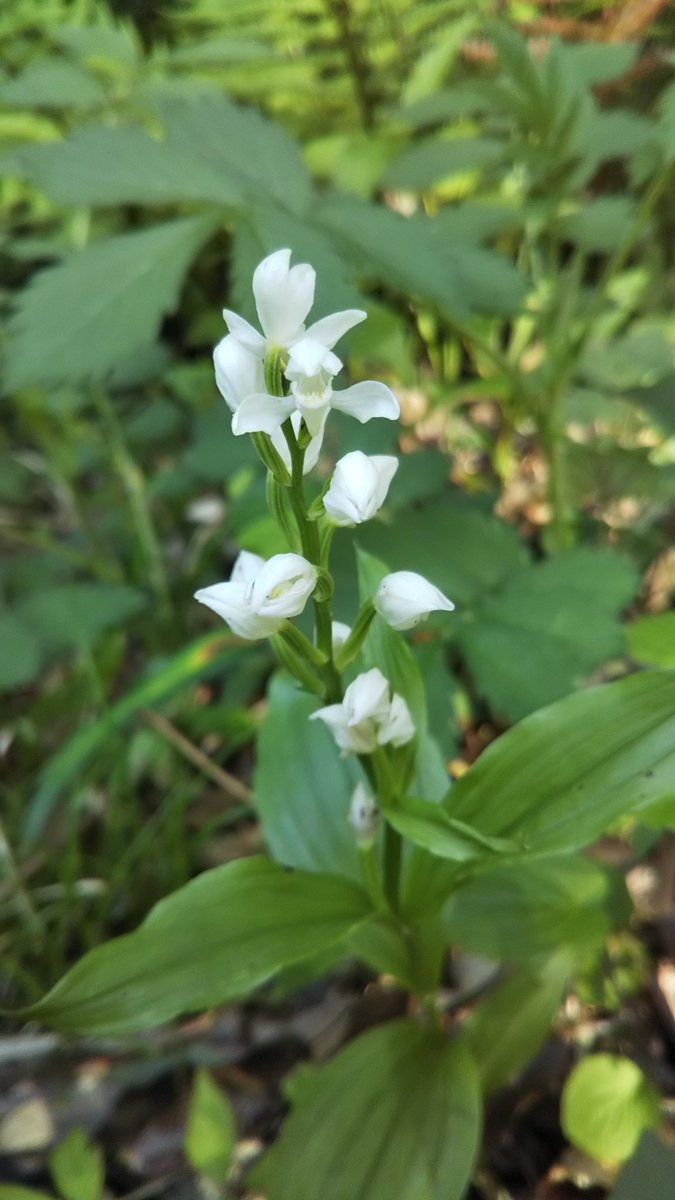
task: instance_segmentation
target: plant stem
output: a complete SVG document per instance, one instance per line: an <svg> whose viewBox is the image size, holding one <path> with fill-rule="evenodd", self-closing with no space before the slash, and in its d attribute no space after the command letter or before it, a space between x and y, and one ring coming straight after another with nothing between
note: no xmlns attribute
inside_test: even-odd
<svg viewBox="0 0 675 1200"><path fill-rule="evenodd" d="M399 904L399 891L403 844L401 836L385 819L383 833L383 877L384 891L389 904L394 913L398 912Z"/></svg>

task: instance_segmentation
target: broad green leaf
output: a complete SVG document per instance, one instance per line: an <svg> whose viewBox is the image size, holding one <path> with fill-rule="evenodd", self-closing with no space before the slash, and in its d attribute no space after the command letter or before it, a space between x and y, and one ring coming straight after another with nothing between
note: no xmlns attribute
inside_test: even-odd
<svg viewBox="0 0 675 1200"><path fill-rule="evenodd" d="M476 1070L462 1040L449 1041L444 1035L408 1021L395 1021L360 1036L323 1067L301 1067L290 1083L292 1110L277 1141L253 1173L254 1187L261 1187L272 1200L393 1200L460 1200L468 1184L478 1147L480 1127L480 1099Z"/></svg>
<svg viewBox="0 0 675 1200"><path fill-rule="evenodd" d="M500 590L488 595L468 614L458 613L456 642L465 656L476 685L498 715L514 721L572 691L606 661L625 654L625 633L619 615L638 589L639 577L631 562L608 549L581 548L513 573Z"/></svg>
<svg viewBox="0 0 675 1200"><path fill-rule="evenodd" d="M401 98L404 105L412 104L436 92L455 61L466 38L475 30L478 16L469 12L447 23L431 41L429 45L416 61L402 90Z"/></svg>
<svg viewBox="0 0 675 1200"><path fill-rule="evenodd" d="M468 1021L467 1030L484 1091L489 1093L502 1086L523 1069L540 1048L549 1034L553 1020L562 1000L567 982L573 969L571 957L560 953L552 955L539 971L519 969L498 984L479 1005Z"/></svg>
<svg viewBox="0 0 675 1200"><path fill-rule="evenodd" d="M573 241L585 252L611 252L626 233L631 222L635 218L636 207L630 197L622 195L605 195L592 200L584 197L575 213L562 217L558 227L564 239Z"/></svg>
<svg viewBox="0 0 675 1200"><path fill-rule="evenodd" d="M665 432L671 435L675 434L675 372L666 375L650 386L642 388L632 388L628 398L646 411L648 417L655 421Z"/></svg>
<svg viewBox="0 0 675 1200"><path fill-rule="evenodd" d="M155 906L138 930L97 947L81 958L44 998L25 1012L30 1018L65 1031L118 1035L153 1027L186 1012L208 1008L244 996L288 964L298 961L342 939L371 910L367 896L346 880L302 872L290 872L266 859L258 857L236 861L205 872Z"/></svg>
<svg viewBox="0 0 675 1200"><path fill-rule="evenodd" d="M567 1136L574 1144L592 1157L613 1164L622 1163L631 1157L644 1131L658 1127L660 1120L660 1098L637 1065L628 1058L600 1053L587 1056L574 1068L566 1083L562 1097L562 1125Z"/></svg>
<svg viewBox="0 0 675 1200"><path fill-rule="evenodd" d="M0 1186L0 1200L53 1200L52 1195L42 1191L20 1185L4 1184Z"/></svg>
<svg viewBox="0 0 675 1200"><path fill-rule="evenodd" d="M564 43L561 47L563 59L578 80L586 86L593 86L608 82L624 74L631 66L637 56L637 47L635 43L625 42L610 43L597 41L583 41L576 43Z"/></svg>
<svg viewBox="0 0 675 1200"><path fill-rule="evenodd" d="M188 1159L195 1170L218 1184L225 1184L228 1177L233 1153L236 1143L236 1125L233 1112L227 1096L217 1085L208 1071L200 1069L196 1074L188 1111L185 1146Z"/></svg>
<svg viewBox="0 0 675 1200"><path fill-rule="evenodd" d="M657 1197L665 1199L675 1177L675 1150L653 1134L645 1133L641 1139L634 1156L622 1171L617 1182L611 1191L608 1200L646 1200L646 1197Z"/></svg>
<svg viewBox="0 0 675 1200"><path fill-rule="evenodd" d="M579 858L557 857L534 862L509 863L492 867L459 886L444 908L443 917L449 940L458 943L467 950L498 961L527 965L536 963L559 947L572 946L578 958L600 946L611 929L609 879L597 865Z"/></svg>
<svg viewBox="0 0 675 1200"><path fill-rule="evenodd" d="M517 843L503 839L487 838L471 827L449 817L443 806L411 796L405 796L394 806L385 810L384 815L389 824L410 841L439 857L460 862L516 852L519 848Z"/></svg>
<svg viewBox="0 0 675 1200"><path fill-rule="evenodd" d="M333 737L321 722L308 719L318 706L316 698L304 694L286 675L277 675L273 681L269 693L269 706L259 734L254 785L256 807L261 819L266 842L275 859L287 865L314 871L334 873L360 880L362 873L353 833L347 819L353 789L361 774L353 760L340 758Z"/></svg>
<svg viewBox="0 0 675 1200"><path fill-rule="evenodd" d="M628 626L627 631L629 652L632 658L645 665L666 668L675 667L675 612L670 611L639 618Z"/></svg>
<svg viewBox="0 0 675 1200"><path fill-rule="evenodd" d="M3 648L0 657L0 691L9 690L23 685L32 681L40 671L42 660L40 642L34 630L14 612L1 612L0 617L0 644Z"/></svg>
<svg viewBox="0 0 675 1200"><path fill-rule="evenodd" d="M159 105L159 116L165 136L159 139L138 128L89 127L74 132L68 140L46 147L31 147L16 154L20 164L32 180L60 204L109 205L123 203L172 203L180 201L203 201L226 206L243 206L247 200L272 199L292 212L303 214L311 199L311 186L299 147L282 128L251 109L242 108L223 96L209 95L193 99L173 98Z"/></svg>
<svg viewBox="0 0 675 1200"><path fill-rule="evenodd" d="M547 854L580 848L594 840L615 821L675 796L675 672L649 671L573 695L530 716L496 740L454 786L446 802L448 814L492 836L522 837L531 854Z"/></svg>
<svg viewBox="0 0 675 1200"><path fill-rule="evenodd" d="M99 1200L103 1189L105 1170L103 1156L101 1150L90 1142L82 1130L77 1127L55 1148L50 1157L50 1168L56 1185L64 1200Z"/></svg>
<svg viewBox="0 0 675 1200"><path fill-rule="evenodd" d="M105 94L100 84L87 72L63 59L42 54L31 62L17 75L0 83L0 104L25 108L46 108L67 109L90 108L100 104L105 100Z"/></svg>
<svg viewBox="0 0 675 1200"><path fill-rule="evenodd" d="M39 272L19 296L17 310L10 324L6 373L9 388L19 388L31 384L102 380L115 373L117 366L155 340L162 316L175 308L186 269L214 227L213 218L191 217L160 224L146 230L112 236L70 256L65 262Z"/></svg>
<svg viewBox="0 0 675 1200"><path fill-rule="evenodd" d="M54 806L64 791L77 780L95 755L116 732L125 727L140 710L158 704L177 691L210 672L220 671L232 652L240 652L230 633L213 633L195 641L162 665L157 666L129 692L109 707L93 723L77 730L47 762L38 779L38 784L27 805L24 827L24 842L29 844L39 837Z"/></svg>

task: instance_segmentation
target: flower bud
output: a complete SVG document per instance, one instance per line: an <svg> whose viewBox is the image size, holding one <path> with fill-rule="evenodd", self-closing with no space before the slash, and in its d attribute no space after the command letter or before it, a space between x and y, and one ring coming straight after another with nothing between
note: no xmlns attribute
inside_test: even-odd
<svg viewBox="0 0 675 1200"><path fill-rule="evenodd" d="M376 610L393 629L400 631L412 628L428 616L431 611L454 611L454 604L437 588L420 575L410 571L401 571L389 574L383 578L373 599Z"/></svg>
<svg viewBox="0 0 675 1200"><path fill-rule="evenodd" d="M259 556L243 550L235 562L230 581L213 585L197 592L195 598L213 610L229 624L234 633L249 640L257 640L277 633L287 618L299 615L316 584L317 569L299 554L277 554L266 562Z"/></svg>
<svg viewBox="0 0 675 1200"><path fill-rule="evenodd" d="M341 458L336 465L330 486L324 498L324 508L337 526L354 526L372 518L383 505L391 482L398 467L398 458L391 456L368 456L360 451L354 451Z"/></svg>
<svg viewBox="0 0 675 1200"><path fill-rule="evenodd" d="M375 799L363 783L359 782L354 789L351 801L348 820L355 832L357 843L361 849L366 849L371 846L375 838L379 821L379 810Z"/></svg>
<svg viewBox="0 0 675 1200"><path fill-rule="evenodd" d="M342 703L324 707L311 714L310 719L319 719L330 728L343 755L372 753L378 745L390 744L401 745L411 740L415 733L415 727L404 699L391 691L388 680L376 667L361 674L347 687Z"/></svg>

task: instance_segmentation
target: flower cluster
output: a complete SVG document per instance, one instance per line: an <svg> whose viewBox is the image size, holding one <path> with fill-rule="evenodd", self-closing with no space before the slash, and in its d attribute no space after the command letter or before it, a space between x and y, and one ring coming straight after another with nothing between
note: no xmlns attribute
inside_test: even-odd
<svg viewBox="0 0 675 1200"><path fill-rule="evenodd" d="M311 716L330 728L343 754L369 755L382 746L403 746L415 737L415 726L406 702L377 667L360 674L343 691L337 666L355 659L376 613L395 630L408 630L433 611L452 611L453 603L423 577L405 570L385 575L371 600L365 601L352 628L331 620L328 558L333 528L358 525L375 517L385 503L399 463L396 457L353 451L341 457L320 496L307 507L301 475L317 465L329 411L333 408L365 422L377 416L392 420L399 416L399 403L386 384L368 380L337 391L332 384L344 365L333 350L338 340L367 316L357 308L336 313L305 325L314 301L315 271L307 264L291 265L291 251L283 248L267 257L253 273L253 292L262 333L234 312L223 310L228 332L213 351L217 385L232 413L232 432L256 434L256 447L273 473L271 502L291 540L303 553L277 554L267 561L244 550L236 560L230 580L198 591L195 598L221 616L240 637L253 640L281 634L275 645L282 659L299 680L329 701ZM366 791L355 793L351 817L357 836L367 843L376 827L377 804ZM317 616L315 645L288 620L301 614L313 595ZM285 506L278 492L286 487L291 505ZM297 528L289 529L290 511Z"/></svg>
<svg viewBox="0 0 675 1200"><path fill-rule="evenodd" d="M320 719L330 728L343 755L372 753L377 746L389 745L400 746L410 741L416 733L411 715L403 697L391 691L389 682L379 669L374 668L357 677L347 688L341 703L324 707L313 713L310 719Z"/></svg>

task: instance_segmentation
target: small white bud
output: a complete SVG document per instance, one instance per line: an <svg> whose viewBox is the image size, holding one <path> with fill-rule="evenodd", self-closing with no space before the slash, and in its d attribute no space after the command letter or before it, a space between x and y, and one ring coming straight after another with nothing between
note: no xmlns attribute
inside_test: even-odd
<svg viewBox="0 0 675 1200"><path fill-rule="evenodd" d="M428 616L431 611L453 611L455 606L443 593L419 574L408 571L400 571L389 574L383 578L373 599L376 610L393 629L402 631L413 627Z"/></svg>
<svg viewBox="0 0 675 1200"><path fill-rule="evenodd" d="M365 850L374 842L379 821L379 810L375 799L362 782L356 785L352 796L349 813L349 821L355 832L358 845Z"/></svg>
<svg viewBox="0 0 675 1200"><path fill-rule="evenodd" d="M393 456L368 456L359 450L344 455L336 465L330 486L324 498L324 507L334 523L339 526L354 526L372 518L384 504L390 484L398 467L398 459Z"/></svg>

